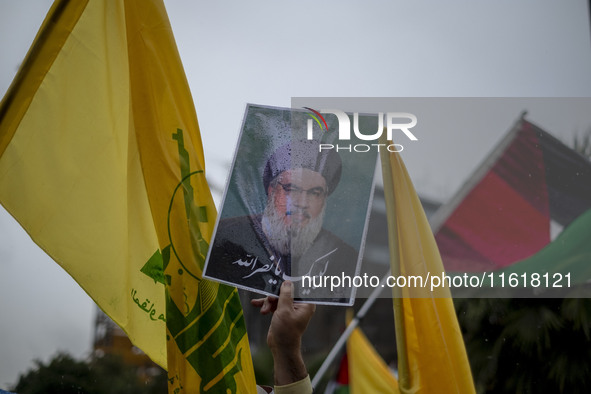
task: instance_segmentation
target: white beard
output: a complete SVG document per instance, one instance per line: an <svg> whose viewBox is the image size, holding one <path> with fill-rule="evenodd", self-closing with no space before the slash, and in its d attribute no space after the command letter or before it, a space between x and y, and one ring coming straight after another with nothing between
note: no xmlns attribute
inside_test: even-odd
<svg viewBox="0 0 591 394"><path fill-rule="evenodd" d="M269 202L265 208L262 217L262 225L263 231L269 242L275 250L283 255L291 255L293 261L303 255L305 251L309 248L322 228L325 210L323 207L319 215L315 218L311 218L307 224L303 227L296 223L289 225L285 224L284 217L280 216L274 208L272 203ZM273 198L269 195L269 201Z"/></svg>

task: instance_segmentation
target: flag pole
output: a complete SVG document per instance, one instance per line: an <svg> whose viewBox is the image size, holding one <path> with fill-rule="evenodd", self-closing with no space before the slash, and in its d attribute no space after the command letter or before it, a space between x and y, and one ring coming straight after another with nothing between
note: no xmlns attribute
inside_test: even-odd
<svg viewBox="0 0 591 394"><path fill-rule="evenodd" d="M390 268L388 270L377 287L373 290L369 297L358 311L356 315L347 326L316 373L312 381L312 387L315 389L322 378L336 357L342 349L342 348L353 331L359 324L384 288L387 280L390 275Z"/></svg>
<svg viewBox="0 0 591 394"><path fill-rule="evenodd" d="M393 276L400 276L400 257L397 221L396 214L396 203L394 195L394 187L392 173L391 161L388 154L383 151L380 154L384 184L384 195L386 206L386 211L388 231L388 242L390 254L390 265ZM393 289L393 306L395 329L395 334L398 358L398 370L399 384L404 385L408 377L408 364L406 344L405 339L406 335L404 323L403 300L402 291L398 286ZM380 136L380 143L388 143L384 135Z"/></svg>

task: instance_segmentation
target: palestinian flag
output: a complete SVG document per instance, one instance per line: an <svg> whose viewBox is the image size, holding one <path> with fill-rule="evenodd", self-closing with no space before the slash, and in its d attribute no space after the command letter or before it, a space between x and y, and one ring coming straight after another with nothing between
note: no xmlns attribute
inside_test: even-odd
<svg viewBox="0 0 591 394"><path fill-rule="evenodd" d="M570 275L570 285L591 281L591 162L559 141L548 133L526 120L522 117L510 132L477 170L456 196L439 210L432 223L437 243L447 272L478 272L491 271L522 274L529 273L548 274L551 282L554 274Z"/></svg>

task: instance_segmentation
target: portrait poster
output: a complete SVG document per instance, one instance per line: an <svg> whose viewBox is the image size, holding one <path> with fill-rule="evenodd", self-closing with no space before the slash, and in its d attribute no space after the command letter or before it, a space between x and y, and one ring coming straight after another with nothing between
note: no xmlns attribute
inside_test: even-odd
<svg viewBox="0 0 591 394"><path fill-rule="evenodd" d="M353 149L358 144L368 142L355 139L355 133L351 133L350 140L338 140L339 119L331 114L321 115L315 110L272 107L248 104L246 109L240 136L204 269L204 277L266 295L278 295L283 280L293 281L295 300L323 304L352 305L355 294L353 279L359 272L373 192L374 177L377 160L377 150ZM378 124L375 116L359 115L356 121L359 127L376 129ZM354 125L353 115L349 115L350 125Z"/></svg>

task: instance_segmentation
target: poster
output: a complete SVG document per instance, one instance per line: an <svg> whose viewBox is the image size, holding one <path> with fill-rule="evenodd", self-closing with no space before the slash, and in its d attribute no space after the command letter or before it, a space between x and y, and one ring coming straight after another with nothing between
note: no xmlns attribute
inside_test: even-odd
<svg viewBox="0 0 591 394"><path fill-rule="evenodd" d="M352 280L359 272L372 196L377 154L376 150L358 151L349 148L358 142L352 134L349 147L342 142L336 144L338 124L337 116L320 116L311 109L297 109L270 107L249 104L246 109L239 140L204 270L204 277L266 295L278 295L281 284L285 279L294 282L294 295L297 300L322 304L352 305L356 293ZM356 122L359 127L378 127L375 117L360 115Z"/></svg>

